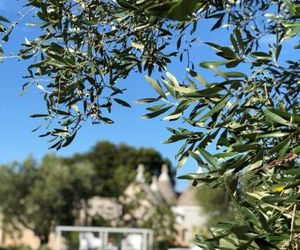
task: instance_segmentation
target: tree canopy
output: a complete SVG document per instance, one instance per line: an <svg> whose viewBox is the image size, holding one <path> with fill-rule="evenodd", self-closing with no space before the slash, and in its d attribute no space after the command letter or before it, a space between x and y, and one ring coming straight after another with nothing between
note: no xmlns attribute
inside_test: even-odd
<svg viewBox="0 0 300 250"><path fill-rule="evenodd" d="M146 172L148 175L148 181L150 181L152 175L159 175L161 171L161 167L165 162L169 167L169 175L170 173L172 183L175 184L175 171L172 167L171 163L168 159L164 159L159 152L151 148L137 148L129 146L125 144L116 145L106 141L99 142L86 153L76 154L71 157L64 158L66 164L72 164L80 162L90 162L93 166L95 170L94 182L95 192L99 195L104 196L117 197L122 194L124 190L134 179L136 175L136 169L139 164L144 164Z"/></svg>
<svg viewBox="0 0 300 250"><path fill-rule="evenodd" d="M40 240L42 245L48 242L50 232L54 231L54 226L60 224L73 225L81 204L81 200L88 199L92 192L92 184L91 179L95 174L90 164L86 162L85 164L75 164L71 167L63 164L63 161L57 157L49 155L45 157L40 165L36 163L30 158L23 163L19 163L5 166L1 166L0 172L1 184L0 192L1 196L0 209L4 219L3 224L3 229L5 233L11 233L19 229L21 234L24 228L31 229Z"/></svg>
<svg viewBox="0 0 300 250"><path fill-rule="evenodd" d="M171 122L175 120L182 121L184 125L174 128L168 128L171 134L168 143L184 141L177 155L181 167L189 156L194 158L199 165L206 168L206 173L184 176L195 181L195 185L200 182L211 186L224 188L235 204L243 219L235 223L225 223L212 230L212 238L197 237L198 244L207 249L298 249L300 236L299 217L299 135L300 111L299 98L300 78L299 59L300 7L298 1L288 0L191 0L140 1L130 0L107 1L93 0L54 0L50 1L30 0L27 5L35 16L41 35L23 44L19 54L22 59L31 61L26 78L43 91L47 109L46 113L33 115L52 123L43 135L53 137L53 147L58 149L68 145L74 138L82 123L89 118L95 123L113 123L109 116L113 103L129 106L120 96L125 90L118 87L118 81L124 79L134 70L147 74L146 79L154 88L156 96L144 98L140 102L149 104L145 118L152 118L166 113L164 119ZM197 31L201 28L200 21L210 19L211 31L226 29L227 36L222 43L217 43L213 37L204 43L213 50L219 59L199 62L190 61L190 51L199 40ZM175 58L187 62L187 76L182 80L167 70L167 65ZM3 41L7 41L12 28L6 27L6 18L1 18ZM155 71L162 71L157 81L150 74ZM295 53L284 54L287 47ZM44 85L44 79L51 82Z"/></svg>

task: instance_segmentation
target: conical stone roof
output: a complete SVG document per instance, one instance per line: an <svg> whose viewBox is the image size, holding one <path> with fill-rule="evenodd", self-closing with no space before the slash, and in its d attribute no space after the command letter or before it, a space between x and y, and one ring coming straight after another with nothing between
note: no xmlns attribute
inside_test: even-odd
<svg viewBox="0 0 300 250"><path fill-rule="evenodd" d="M162 200L162 197L153 190L152 189L150 185L149 185L145 182L144 173L144 165L140 164L139 163L137 170L137 174L134 182L133 182L126 188L124 193L128 200L129 199L133 199L141 192L145 194L145 199L150 201L155 204L159 204Z"/></svg>
<svg viewBox="0 0 300 250"><path fill-rule="evenodd" d="M161 173L158 179L157 185L160 192L165 201L169 204L174 204L176 201L176 194L175 192L169 176L168 170L168 166L165 164L163 164L162 167Z"/></svg>
<svg viewBox="0 0 300 250"><path fill-rule="evenodd" d="M191 185L190 185L187 190L186 190L179 196L178 203L179 206L199 206L195 198L196 194L196 188Z"/></svg>
<svg viewBox="0 0 300 250"><path fill-rule="evenodd" d="M164 199L161 194L159 190L158 183L158 179L156 175L155 175L153 176L152 177L152 184L151 182L150 188L152 192L156 197L158 200L162 202L163 200L164 202Z"/></svg>

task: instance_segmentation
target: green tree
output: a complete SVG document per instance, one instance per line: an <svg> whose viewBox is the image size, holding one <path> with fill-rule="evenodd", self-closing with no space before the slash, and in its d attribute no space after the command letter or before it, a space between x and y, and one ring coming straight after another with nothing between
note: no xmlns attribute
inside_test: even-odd
<svg viewBox="0 0 300 250"><path fill-rule="evenodd" d="M299 59L283 54L286 47L295 48L295 57L299 45L300 9L298 1L286 0L246 0L211 0L137 1L133 0L105 1L96 0L78 1L54 1L32 0L27 2L36 11L42 34L34 40L25 43L19 54L22 59L36 59L29 67L28 79L32 81L50 80L49 84L38 84L39 88L43 89L47 107L45 114L34 115L47 121L54 120L53 125L44 135L54 137L53 147L58 149L70 143L83 122L90 118L95 123L113 123L108 116L114 103L129 107L125 101L115 97L125 91L117 87L117 80L125 78L134 70L150 73L155 70L162 71L167 75L157 81L149 76L145 77L157 93L156 97L139 100L145 103L153 103L144 118L153 118L167 112L165 120L180 120L185 122L186 127L168 128L172 135L167 142L185 141L178 154L179 165L183 165L188 157L196 158L198 164L207 168L205 173L184 176L198 182L225 189L243 218L238 223L224 224L212 231L213 238L207 240L197 237L200 246L210 249L299 249L299 158L299 80ZM197 33L203 19L209 19L212 31L227 27L227 38L220 45L213 39L204 43L215 51L220 60L207 60L200 63L200 68L195 68L195 62L190 62L190 50L198 40ZM187 76L183 81L178 79L165 69L173 56L187 61ZM5 42L11 30L3 28L4 37ZM211 77L203 77L202 72L212 72ZM275 38L266 46L262 45L270 38ZM178 49L172 50L175 41ZM246 191L249 185L251 191Z"/></svg>
<svg viewBox="0 0 300 250"><path fill-rule="evenodd" d="M31 191L32 185L37 175L37 165L33 158L29 157L21 164L16 162L12 164L8 165L2 165L0 168L0 179L1 183L0 192L0 207L2 223L1 222L2 226L5 233L12 233L17 231L21 231L21 227L30 227L27 219L26 208L27 198Z"/></svg>
<svg viewBox="0 0 300 250"><path fill-rule="evenodd" d="M169 112L164 119L171 120L183 119L190 126L170 130L172 135L167 142L186 141L179 153L179 163L183 164L190 155L201 165L207 169L203 174L187 175L186 178L192 179L197 183L206 183L212 187L218 187L226 190L241 216L236 222L223 223L211 230L212 236L208 240L198 235L197 240L199 245L207 249L299 249L299 222L295 219L299 217L299 162L298 158L299 150L299 59L284 58L281 52L287 42L295 41L294 48L299 50L299 6L289 1L245 1L237 5L236 0L227 3L229 29L228 34L230 45L226 46L209 41L205 43L213 49L221 60L200 62L200 68L212 71L215 75L214 80L205 79L193 69L188 69L189 79L181 83L170 72L166 72L166 78L162 80L162 84L151 78L147 78L160 95L161 106L157 105L156 113ZM265 48L261 45L265 35L274 36L274 42ZM260 24L256 23L258 15L263 16ZM213 141L213 150L210 145Z"/></svg>
<svg viewBox="0 0 300 250"><path fill-rule="evenodd" d="M161 154L154 149L150 148L137 148L129 146L125 144L115 145L110 142L105 141L103 142L98 142L92 149L85 153L79 154L64 159L67 164L73 164L76 162L88 161L92 164L95 170L94 178L92 178L93 184L95 188L93 193L96 195L114 197L118 197L123 194L125 189L134 179L136 175L136 169L139 164L144 164L149 177L154 174L156 175L160 174L162 164L167 163L169 167L169 171L173 185L175 182L175 172L172 168L170 161L162 157Z"/></svg>
<svg viewBox="0 0 300 250"><path fill-rule="evenodd" d="M50 232L54 231L54 226L58 224L69 225L73 225L78 215L78 211L83 207L82 201L87 201L90 197L93 186L90 180L95 174L91 165L87 163L80 163L69 166L63 164L62 160L55 156L49 155L44 158L39 169L37 178L33 184L31 192L28 198L27 209L30 211L28 217L28 222L34 225L32 228L36 235L38 235L42 243L47 243Z"/></svg>
<svg viewBox="0 0 300 250"><path fill-rule="evenodd" d="M274 1L267 3L263 1L243 2L240 9L233 0L228 13L230 28L228 34L230 46L220 45L209 41L206 44L215 50L217 55L222 59L218 61L205 61L200 63L200 67L211 71L215 74L214 81L206 79L192 69L187 69L191 79L180 84L170 72L166 73L167 78L160 83L149 78L161 97L160 101L165 111L173 109L164 119L174 120L182 118L189 124L189 128L170 129L172 135L167 142L186 141L179 154L179 163L183 163L189 155L196 159L199 165L207 168L204 174L185 176L199 183L205 183L213 187L223 188L234 202L241 217L236 222L224 223L211 229L212 237L207 239L198 235L197 240L199 245L207 249L299 249L299 208L299 163L298 159L299 149L299 64L298 60L288 60L280 52L288 40L292 43L291 37L299 37L299 7L291 2ZM261 40L266 35L274 35L274 43L263 49ZM245 21L238 23L239 17L235 21L236 6ZM263 25L258 25L255 18L258 13L265 16L262 20ZM209 142L213 142L215 153L208 152ZM295 40L295 49L299 48L298 40ZM249 18L247 11L252 11ZM203 87L197 86L198 81Z"/></svg>
<svg viewBox="0 0 300 250"><path fill-rule="evenodd" d="M208 220L205 226L209 228L215 226L220 222L230 221L234 221L235 219L233 208L230 198L225 189L217 188L213 189L207 185L203 184L198 187L193 187L196 188L195 198L199 205L202 209L204 213L208 216Z"/></svg>
<svg viewBox="0 0 300 250"><path fill-rule="evenodd" d="M1 198L0 203L0 207L4 220L4 227L5 231L13 231L19 229L20 233L24 227L33 231L39 238L42 244L47 244L49 235L57 224L74 224L76 218L78 218L78 212L83 206L81 201L86 201L92 193L92 184L90 180L95 174L91 165L87 163L83 164L81 163L70 166L65 165L62 160L57 157L52 155L45 156L40 166L36 164L30 159L21 164L15 164L13 166L2 166L0 176L2 183L0 190Z"/></svg>

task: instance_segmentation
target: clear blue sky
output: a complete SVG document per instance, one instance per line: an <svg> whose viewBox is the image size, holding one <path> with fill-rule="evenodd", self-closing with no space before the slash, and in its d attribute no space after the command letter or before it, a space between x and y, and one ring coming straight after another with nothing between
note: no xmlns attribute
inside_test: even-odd
<svg viewBox="0 0 300 250"><path fill-rule="evenodd" d="M169 134L165 127L173 124L165 122L160 118L152 120L145 120L140 118L145 112L146 105L136 104L134 101L140 98L149 97L153 97L155 94L151 87L144 79L144 75L132 74L129 78L120 83L129 90L125 93L125 98L132 106L131 110L126 108L115 105L112 116L115 122L115 125L92 125L87 122L71 145L57 152L58 155L71 155L76 152L83 152L89 150L97 141L108 140L114 143L125 143L137 147L152 147L158 150L163 156L169 158L176 166L176 161L174 157L181 144L163 144L162 142L168 138ZM21 89L25 81L21 78L26 72L26 65L14 59L10 59L0 64L1 85L0 98L0 115L1 119L0 130L1 139L0 158L0 164L10 162L16 160L20 161L30 154L39 159L44 155L53 151L48 150L49 145L45 139L38 137L38 133L33 133L30 131L39 125L39 121L28 117L32 114L42 112L45 107L42 97L38 89L32 88L24 95L20 96ZM24 1L6 0L0 0L0 15L7 17L13 21L17 19L16 13L20 10L20 7ZM5 46L6 54L12 51L16 51L16 45L23 41L25 37L31 37L31 28L22 26L11 36L10 45ZM225 32L214 33L208 32L206 23L203 23L203 29L200 22L200 40L207 41L211 39L224 40L228 36L224 36ZM211 50L207 46L199 45L194 49L193 60L197 63L212 56ZM196 162L189 160L184 168L178 170L177 176L189 172L195 172L197 168ZM170 69L179 79L183 76L179 73L184 71L185 65L181 65L176 62ZM177 181L177 190L183 190L188 184L186 181Z"/></svg>

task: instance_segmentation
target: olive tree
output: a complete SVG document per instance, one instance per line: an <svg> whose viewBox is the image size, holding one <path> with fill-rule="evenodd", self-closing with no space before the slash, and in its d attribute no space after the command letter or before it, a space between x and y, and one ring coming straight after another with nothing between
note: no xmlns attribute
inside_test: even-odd
<svg viewBox="0 0 300 250"><path fill-rule="evenodd" d="M46 113L32 115L43 119L47 123L46 132L40 136L51 136L54 144L50 147L59 149L70 144L83 122L89 119L94 123L112 123L109 114L114 103L129 107L128 103L119 97L126 91L118 86L118 82L134 71L146 74L146 78L158 95L138 100L143 103L150 103L149 112L143 117L152 118L166 113L164 119L170 121L178 120L184 122L184 126L167 129L172 133L167 143L184 141L177 155L180 167L190 157L194 158L200 166L206 168L205 173L183 176L193 180L195 185L200 182L215 187L224 188L234 203L241 218L237 223L224 223L211 230L211 238L196 237L198 244L207 249L299 249L299 122L299 86L300 79L299 58L293 59L281 52L288 47L294 47L296 56L299 48L300 16L299 2L290 0L180 0L150 1L120 0L116 1L84 0L29 0L28 5L37 20L41 33L36 39L24 42L18 56L33 63L28 67L27 84L34 84L44 92ZM211 32L226 27L228 44L219 44L213 39L205 42L221 60L190 61L190 50L198 40L199 22L204 19L212 19ZM166 69L173 59L187 62L187 76L183 81ZM7 27L6 18L1 18L1 29L5 42L14 26ZM155 71L161 72L161 78L155 79L150 75ZM273 39L267 47L261 44L269 37ZM212 77L203 77L204 70L212 72Z"/></svg>

